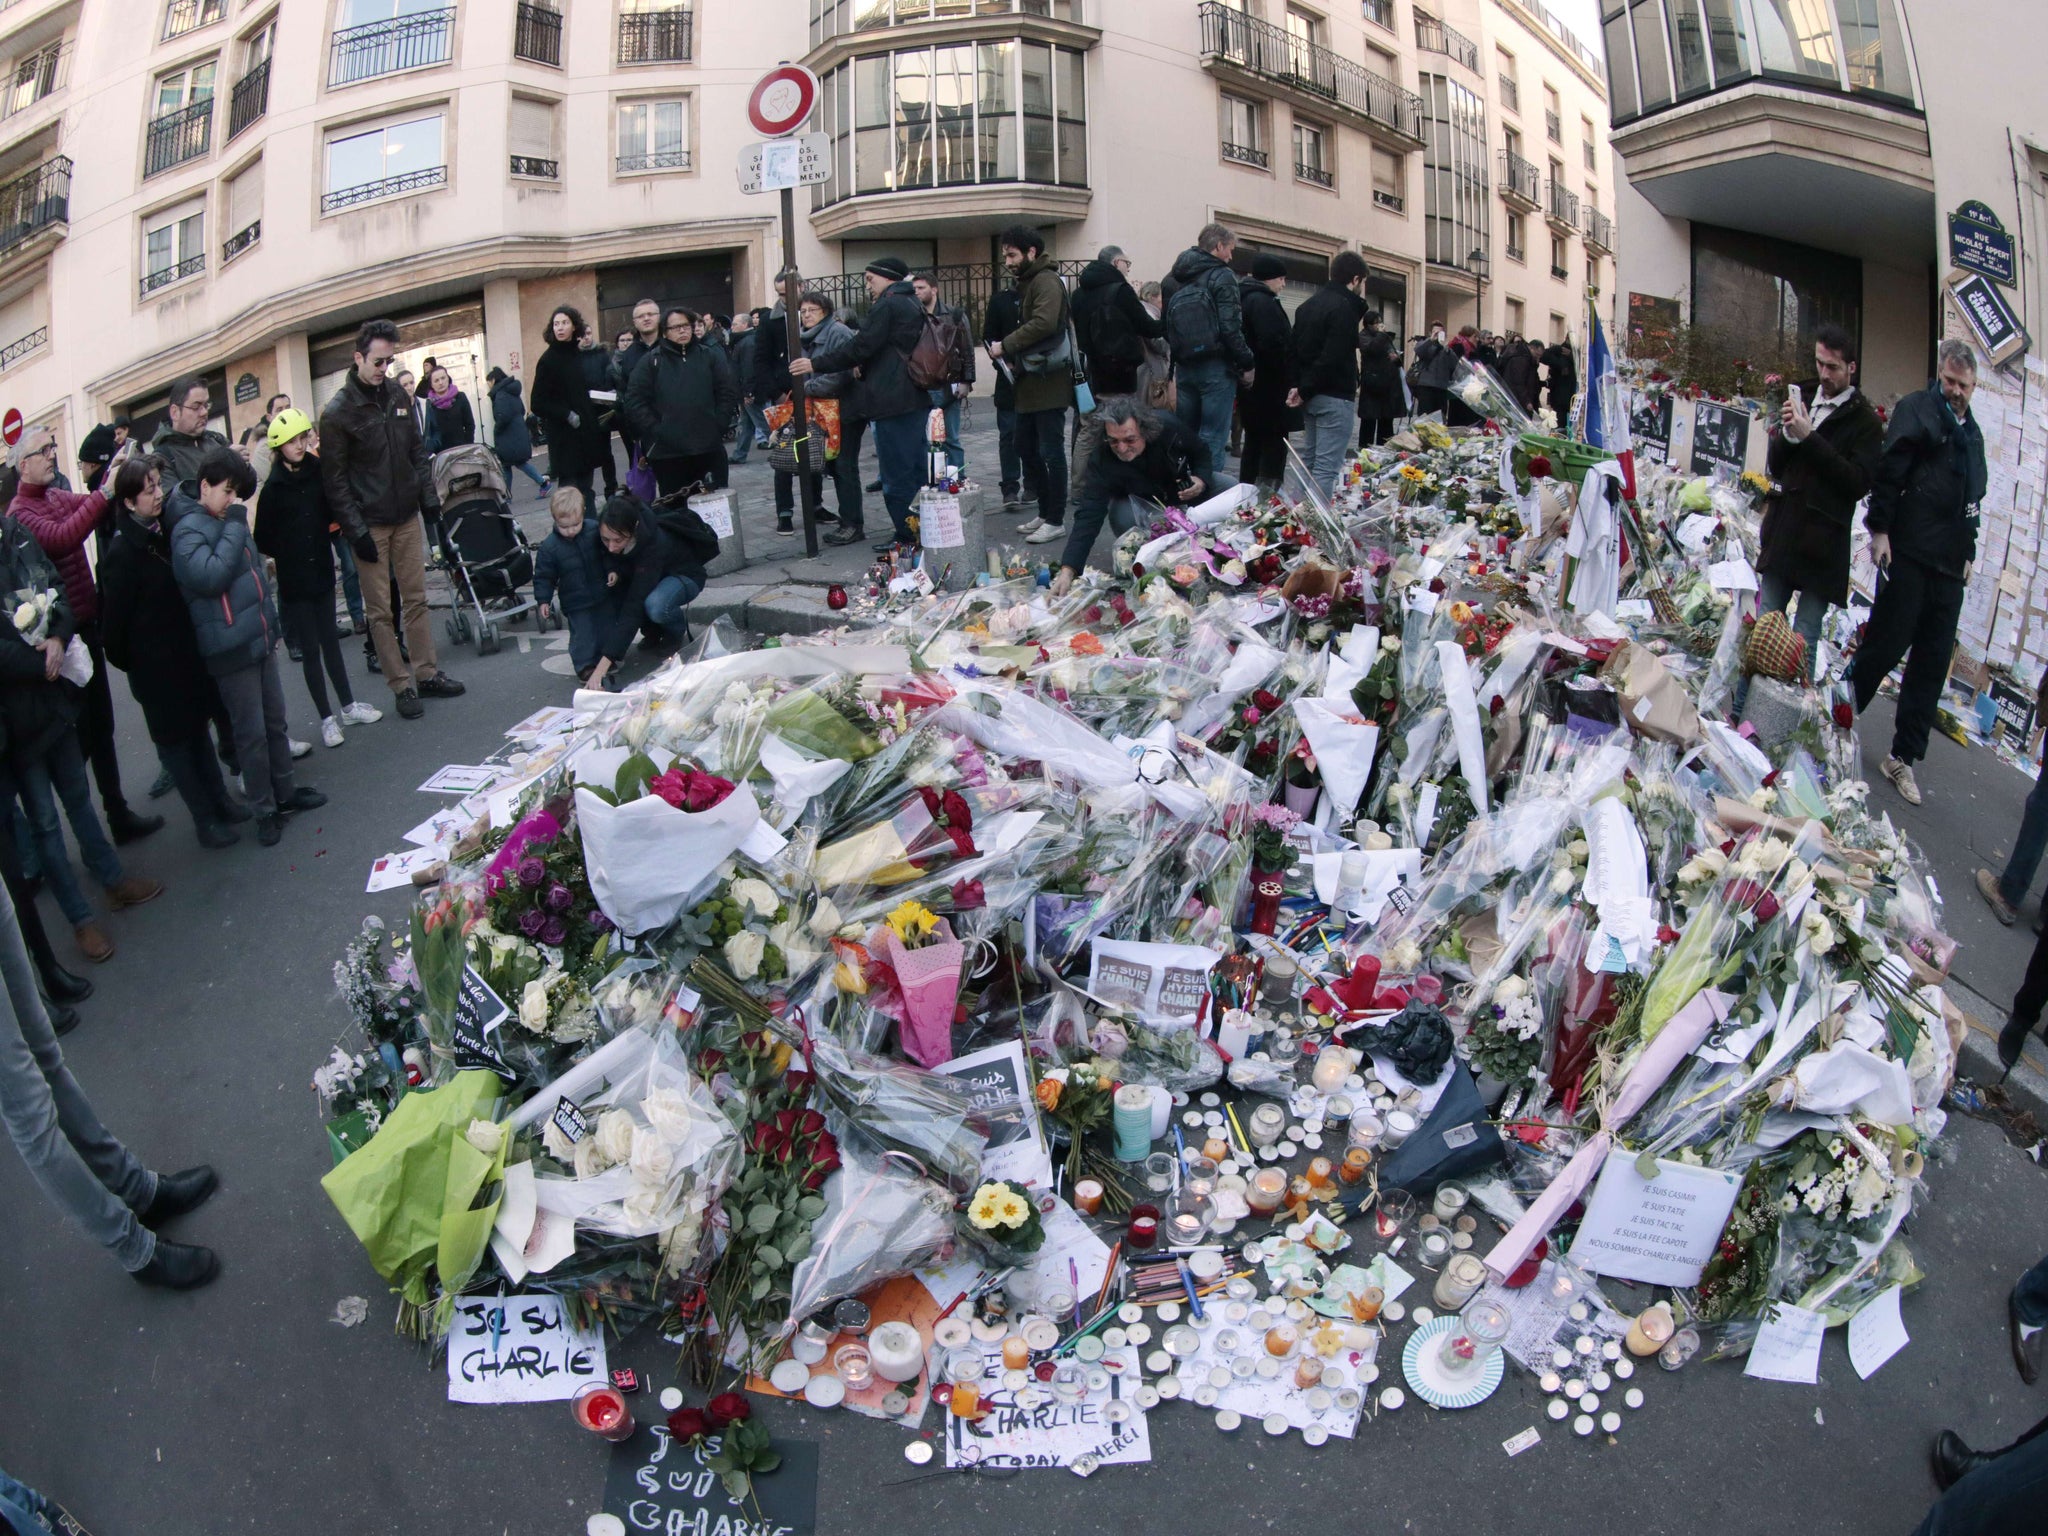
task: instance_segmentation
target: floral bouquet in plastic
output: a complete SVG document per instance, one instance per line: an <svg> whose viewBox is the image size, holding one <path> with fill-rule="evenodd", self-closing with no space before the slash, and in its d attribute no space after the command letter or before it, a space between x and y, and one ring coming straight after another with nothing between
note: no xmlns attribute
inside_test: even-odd
<svg viewBox="0 0 2048 1536"><path fill-rule="evenodd" d="M895 996L888 997L888 989L872 1004L898 1019L904 1051L922 1066L931 1067L951 1058L953 1025L966 946L954 936L950 923L916 901L904 901L870 937L869 948L891 972Z"/></svg>

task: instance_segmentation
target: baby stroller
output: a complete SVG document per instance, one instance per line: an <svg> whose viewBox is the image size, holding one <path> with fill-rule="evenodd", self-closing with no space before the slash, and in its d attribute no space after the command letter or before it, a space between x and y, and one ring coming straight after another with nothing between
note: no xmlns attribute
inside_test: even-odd
<svg viewBox="0 0 2048 1536"><path fill-rule="evenodd" d="M503 468L492 448L472 443L443 450L432 460L432 475L442 506L442 533L455 598L454 610L444 626L451 641L460 644L474 637L480 655L494 654L501 644L500 625L538 608L530 597L522 599L519 590L531 583L534 567L530 546L511 513ZM544 632L550 625L537 621Z"/></svg>

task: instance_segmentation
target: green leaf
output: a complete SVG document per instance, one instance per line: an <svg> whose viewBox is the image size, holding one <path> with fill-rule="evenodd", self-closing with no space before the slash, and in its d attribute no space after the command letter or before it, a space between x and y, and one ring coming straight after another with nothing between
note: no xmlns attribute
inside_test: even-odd
<svg viewBox="0 0 2048 1536"><path fill-rule="evenodd" d="M778 1219L779 1213L773 1204L763 1203L752 1206L747 1212L746 1225L749 1230L756 1233L764 1234L772 1230Z"/></svg>
<svg viewBox="0 0 2048 1536"><path fill-rule="evenodd" d="M651 759L643 753L635 752L620 765L615 780L616 803L621 803L644 796L647 784L659 771Z"/></svg>
<svg viewBox="0 0 2048 1536"><path fill-rule="evenodd" d="M766 1297L772 1287L772 1276L765 1273L756 1277L751 1287L750 1294L752 1300L758 1301Z"/></svg>
<svg viewBox="0 0 2048 1536"><path fill-rule="evenodd" d="M798 1204L798 1213L807 1220L814 1220L823 1215L828 1204L822 1196L811 1194L803 1197Z"/></svg>
<svg viewBox="0 0 2048 1536"><path fill-rule="evenodd" d="M730 1471L721 1474L721 1480L730 1496L736 1501L744 1501L751 1492L751 1481L747 1473L740 1471Z"/></svg>
<svg viewBox="0 0 2048 1536"><path fill-rule="evenodd" d="M578 785L577 787L599 799L608 806L616 807L619 803L617 795L611 790L596 785Z"/></svg>
<svg viewBox="0 0 2048 1536"><path fill-rule="evenodd" d="M1646 1148L1635 1161L1635 1170L1640 1178L1653 1181L1659 1174L1659 1161L1653 1149Z"/></svg>
<svg viewBox="0 0 2048 1536"><path fill-rule="evenodd" d="M784 1245L782 1251L785 1261L793 1265L806 1257L812 1248L812 1235L804 1231Z"/></svg>
<svg viewBox="0 0 2048 1536"><path fill-rule="evenodd" d="M782 1459L778 1451L766 1450L755 1459L752 1470L757 1474L763 1474L773 1472L781 1465Z"/></svg>
<svg viewBox="0 0 2048 1536"><path fill-rule="evenodd" d="M770 1271L780 1270L785 1261L783 1253L772 1245L764 1244L757 1250L755 1262Z"/></svg>

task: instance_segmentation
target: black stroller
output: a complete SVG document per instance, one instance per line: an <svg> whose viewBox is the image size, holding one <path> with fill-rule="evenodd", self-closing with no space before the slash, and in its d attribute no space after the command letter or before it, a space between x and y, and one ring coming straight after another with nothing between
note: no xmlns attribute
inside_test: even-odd
<svg viewBox="0 0 2048 1536"><path fill-rule="evenodd" d="M501 643L500 625L538 608L530 596L522 598L520 590L531 583L534 567L531 549L511 512L503 469L493 449L473 443L444 450L434 457L431 471L442 506L442 532L455 602L445 627L451 642L462 643L475 638L479 655L495 654ZM544 632L552 625L537 617L537 626Z"/></svg>

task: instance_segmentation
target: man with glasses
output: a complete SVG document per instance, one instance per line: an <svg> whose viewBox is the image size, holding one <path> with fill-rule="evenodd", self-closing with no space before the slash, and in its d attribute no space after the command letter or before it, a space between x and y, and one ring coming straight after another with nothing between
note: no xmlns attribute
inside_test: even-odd
<svg viewBox="0 0 2048 1536"><path fill-rule="evenodd" d="M1107 245L1080 274L1072 303L1075 334L1086 360L1091 387L1098 400L1137 393L1137 373L1145 358L1143 340L1163 338L1165 325L1147 309L1128 279L1133 263L1119 246Z"/></svg>
<svg viewBox="0 0 2048 1536"><path fill-rule="evenodd" d="M182 483L193 479L208 450L215 446L229 446L226 436L206 426L211 414L210 391L205 381L195 376L185 376L172 383L166 421L150 444L150 451L171 465L171 473L165 477L168 483Z"/></svg>
<svg viewBox="0 0 2048 1536"><path fill-rule="evenodd" d="M381 673L394 691L397 712L405 719L419 719L424 712L422 697L451 698L466 692L463 685L438 669L432 625L425 594L425 541L421 518L440 509L418 423L404 390L387 377L400 337L395 323L378 318L364 323L355 342L352 368L321 414L321 473L327 499L359 562L373 567L363 589ZM400 653L398 627L404 627L406 650Z"/></svg>

